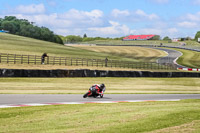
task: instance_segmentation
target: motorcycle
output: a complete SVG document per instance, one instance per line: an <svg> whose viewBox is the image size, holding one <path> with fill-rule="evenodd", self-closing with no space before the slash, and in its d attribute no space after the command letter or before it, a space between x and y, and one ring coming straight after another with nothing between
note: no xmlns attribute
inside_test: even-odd
<svg viewBox="0 0 200 133"><path fill-rule="evenodd" d="M101 97L99 98L103 98L103 90L101 94L95 86L92 86L89 90L88 92L83 95L83 98L90 97L94 97L95 98L99 96Z"/></svg>

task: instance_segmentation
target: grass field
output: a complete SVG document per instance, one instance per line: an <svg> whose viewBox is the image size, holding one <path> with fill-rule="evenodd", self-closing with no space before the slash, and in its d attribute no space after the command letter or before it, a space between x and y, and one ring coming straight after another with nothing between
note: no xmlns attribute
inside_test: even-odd
<svg viewBox="0 0 200 133"><path fill-rule="evenodd" d="M91 57L92 55L97 57L98 55L91 51L84 50L77 48L72 47L54 43L38 40L30 38L13 35L10 34L0 33L0 53L20 54L23 54L28 55L26 54L33 55L40 55L40 56L45 52L49 54L49 56L66 56L75 57L79 57L84 55L86 57ZM108 56L106 55L104 55L104 56ZM103 53L102 55L103 57Z"/></svg>
<svg viewBox="0 0 200 133"><path fill-rule="evenodd" d="M124 94L122 93L129 94L200 94L200 80L197 78L0 78L0 94L12 94L16 93L27 94L84 94L92 84L101 83L105 84L107 89L106 92L108 94Z"/></svg>
<svg viewBox="0 0 200 133"><path fill-rule="evenodd" d="M157 59L161 57L167 56L167 54L162 51L156 49L146 48L137 47L127 46L122 47L120 46L88 46L78 45L74 45L74 47L80 48L88 50L93 51L100 53L107 53L113 55L119 56L123 56L127 58L129 58L137 62L156 62Z"/></svg>
<svg viewBox="0 0 200 133"><path fill-rule="evenodd" d="M200 52L191 51L182 49L174 49L183 53L183 57L182 55L177 61L177 63L182 64L180 65L186 66L192 68L200 68Z"/></svg>
<svg viewBox="0 0 200 133"><path fill-rule="evenodd" d="M0 109L0 132L22 132L27 133L38 132L42 133L49 132L53 133L56 132L84 133L88 132L103 133L136 133L140 132L151 133L196 133L200 132L200 100L182 100L177 102L153 102L131 103L124 103L102 104L94 104L72 105L60 105L46 106L30 107L10 108Z"/></svg>

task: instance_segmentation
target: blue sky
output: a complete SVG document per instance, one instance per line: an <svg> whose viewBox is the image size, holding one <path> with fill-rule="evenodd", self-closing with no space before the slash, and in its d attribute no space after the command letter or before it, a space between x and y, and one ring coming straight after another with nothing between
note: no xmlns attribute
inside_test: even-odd
<svg viewBox="0 0 200 133"><path fill-rule="evenodd" d="M4 18L6 16L15 16L19 18L27 19L32 22L39 26L43 26L47 27L55 33L63 36L70 35L78 35L83 36L84 33L91 37L99 36L102 37L117 37L126 36L132 34L156 34L162 37L168 36L172 38L181 37L186 37L188 36L193 38L195 36L196 32L200 30L200 0L0 0L1 5L0 12L0 18Z"/></svg>

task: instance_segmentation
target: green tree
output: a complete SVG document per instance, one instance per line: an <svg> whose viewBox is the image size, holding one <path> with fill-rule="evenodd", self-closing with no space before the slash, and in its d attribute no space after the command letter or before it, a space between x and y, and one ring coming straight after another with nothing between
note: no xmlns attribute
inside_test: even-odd
<svg viewBox="0 0 200 133"><path fill-rule="evenodd" d="M0 17L0 30L2 30L2 26L1 26L3 21L2 17L1 19Z"/></svg>
<svg viewBox="0 0 200 133"><path fill-rule="evenodd" d="M195 36L195 41L198 41L198 38L200 38L200 31L198 31Z"/></svg>
<svg viewBox="0 0 200 133"><path fill-rule="evenodd" d="M95 40L95 39L91 37L86 37L88 38L83 38L82 41L85 42L91 41Z"/></svg>
<svg viewBox="0 0 200 133"><path fill-rule="evenodd" d="M54 38L54 42L56 42L60 44L63 44L63 40L59 37L61 36L55 35Z"/></svg>
<svg viewBox="0 0 200 133"><path fill-rule="evenodd" d="M149 40L160 40L160 35L156 35Z"/></svg>
<svg viewBox="0 0 200 133"><path fill-rule="evenodd" d="M18 19L14 16L5 16L4 20L7 21L14 21Z"/></svg>
<svg viewBox="0 0 200 133"><path fill-rule="evenodd" d="M2 27L1 25L2 29L9 31L11 33L16 33L17 29L16 25L11 21L3 21L2 23Z"/></svg>
<svg viewBox="0 0 200 133"><path fill-rule="evenodd" d="M87 37L86 32L83 37L84 38L86 38Z"/></svg>
<svg viewBox="0 0 200 133"><path fill-rule="evenodd" d="M82 40L83 39L79 36L71 35L69 35L65 37L67 42L68 43L72 43L81 42Z"/></svg>
<svg viewBox="0 0 200 133"><path fill-rule="evenodd" d="M170 38L167 36L162 39L166 41L168 41L172 39Z"/></svg>
<svg viewBox="0 0 200 133"><path fill-rule="evenodd" d="M24 19L18 19L14 16L5 16L4 19L0 18L0 29L6 30L10 32L8 33L29 37L43 40L48 41L54 42L58 43L63 44L63 43L62 39L47 28L46 27L42 27L34 26L34 22L29 22L28 20Z"/></svg>

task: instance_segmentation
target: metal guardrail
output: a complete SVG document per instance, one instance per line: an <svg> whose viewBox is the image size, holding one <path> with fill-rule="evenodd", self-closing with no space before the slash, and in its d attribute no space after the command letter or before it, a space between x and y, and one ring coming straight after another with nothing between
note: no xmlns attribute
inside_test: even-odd
<svg viewBox="0 0 200 133"><path fill-rule="evenodd" d="M45 60L44 64L49 65L56 65L75 66L83 66L102 67L121 68L126 68L141 69L145 69L164 70L174 70L177 68L173 65L168 63L163 64L159 64L154 62L135 62L125 61L111 60L95 59L81 58L65 57L61 57L49 56L45 58ZM19 64L33 64L37 65L42 64L41 56L35 55L20 55L16 54L0 53L0 63Z"/></svg>

